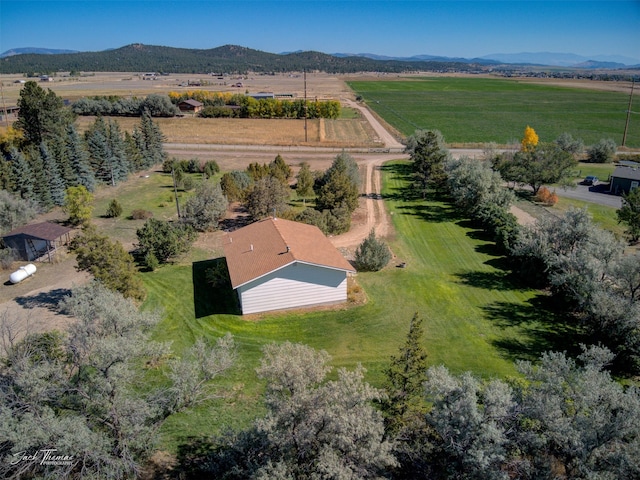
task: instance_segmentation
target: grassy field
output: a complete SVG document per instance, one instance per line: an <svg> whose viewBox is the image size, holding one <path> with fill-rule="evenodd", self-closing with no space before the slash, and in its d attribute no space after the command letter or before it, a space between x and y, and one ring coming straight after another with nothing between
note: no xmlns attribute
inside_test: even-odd
<svg viewBox="0 0 640 480"><path fill-rule="evenodd" d="M254 374L264 343L286 341L301 342L330 352L334 366L353 367L360 362L368 369L367 380L381 386L386 363L405 339L411 317L417 311L425 320L425 344L431 364L444 364L457 373L469 370L486 377L503 377L517 374L512 361L521 358L533 359L547 349L568 349L567 333L547 307L547 296L513 284L493 246L443 199L413 199L407 191L406 164L399 163L386 166L384 191L397 231L397 239L390 243L396 257L390 266L378 273L358 274L357 281L369 297L366 304L335 310L273 313L247 319L238 315L231 291L212 292L203 279L203 272L214 260L198 249L193 254L194 262L165 267L143 275L149 294L145 308L163 308L165 317L154 333L157 340L171 340L177 353L200 337L213 339L230 331L239 345L239 364L222 383L224 388L232 392L228 398L171 418L162 431L166 448L173 450L188 437L210 433L224 427L245 425L260 412L261 385ZM397 262L407 262L407 268L396 268Z"/></svg>
<svg viewBox="0 0 640 480"><path fill-rule="evenodd" d="M410 135L417 129L439 129L448 143L474 143L495 142L499 144L506 144L520 139L526 126L533 126L542 141L552 141L564 132L569 132L576 138L582 138L587 145L594 144L602 138L612 138L619 145L622 140L629 97L628 93L544 85L509 79L434 77L392 81L353 81L348 83L355 93L362 96L368 105L394 127L406 135ZM626 146L640 148L640 122L632 118L627 137Z"/></svg>

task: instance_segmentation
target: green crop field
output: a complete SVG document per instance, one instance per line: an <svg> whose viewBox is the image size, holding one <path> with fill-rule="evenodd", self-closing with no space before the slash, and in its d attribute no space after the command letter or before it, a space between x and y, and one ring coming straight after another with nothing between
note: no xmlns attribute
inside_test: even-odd
<svg viewBox="0 0 640 480"><path fill-rule="evenodd" d="M624 93L528 83L510 79L435 77L388 81L353 81L347 83L356 94L362 96L366 103L390 124L405 135L410 135L417 129L436 129L441 131L448 143L480 143L493 142L504 144L521 139L527 124L534 128L542 141L552 141L565 131L575 138L582 138L586 145L591 145L603 138L612 138L619 146L622 141L630 95ZM632 115L626 141L628 147L640 148L640 117Z"/></svg>
<svg viewBox="0 0 640 480"><path fill-rule="evenodd" d="M410 319L416 311L425 319L425 345L431 364L445 364L452 372L472 371L485 377L504 377L517 374L513 362L517 359L536 359L544 350L570 350L572 342L562 320L552 313L545 293L520 287L513 283L492 243L456 213L452 205L440 198L414 199L407 193L408 175L407 163L391 163L384 168L384 194L398 235L390 245L397 257L392 264L379 273L358 273L357 280L368 296L367 304L329 311L291 312L267 314L258 319L239 316L230 291L213 291L204 281L203 271L213 262L195 251L192 256L193 263L162 267L156 271L142 274L149 293L145 308L165 310L154 336L157 340L171 340L177 354L200 337L214 339L230 331L239 345L239 363L221 383L232 395L168 419L162 431L165 446L172 450L187 437L208 434L225 427L245 425L260 413L262 385L255 375L263 344L288 340L326 350L332 357L334 366L352 368L361 362L367 369L366 380L377 386L382 385L384 368L406 337ZM397 262L406 262L406 268L396 268Z"/></svg>

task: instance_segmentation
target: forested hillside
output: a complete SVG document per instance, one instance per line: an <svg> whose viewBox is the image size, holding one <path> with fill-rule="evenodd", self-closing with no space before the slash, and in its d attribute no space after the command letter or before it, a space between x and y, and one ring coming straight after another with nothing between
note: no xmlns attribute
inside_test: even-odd
<svg viewBox="0 0 640 480"><path fill-rule="evenodd" d="M265 72L312 71L317 70L332 73L349 73L365 71L398 72L416 70L449 71L477 71L480 65L459 62L375 60L363 57L338 57L318 52L299 52L281 55L230 45L209 49L187 49L137 44L132 44L118 49L96 52L85 52L66 54L30 54L16 55L0 59L0 73L48 74L59 71L109 71L113 72L144 71L180 73L228 73Z"/></svg>

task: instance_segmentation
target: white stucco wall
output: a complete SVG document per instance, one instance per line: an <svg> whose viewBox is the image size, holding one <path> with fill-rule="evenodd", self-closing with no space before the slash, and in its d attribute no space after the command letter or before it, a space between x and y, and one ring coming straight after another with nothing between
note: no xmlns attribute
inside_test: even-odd
<svg viewBox="0 0 640 480"><path fill-rule="evenodd" d="M344 302L347 298L347 272L300 263L295 263L237 288L243 314L247 314L328 303Z"/></svg>

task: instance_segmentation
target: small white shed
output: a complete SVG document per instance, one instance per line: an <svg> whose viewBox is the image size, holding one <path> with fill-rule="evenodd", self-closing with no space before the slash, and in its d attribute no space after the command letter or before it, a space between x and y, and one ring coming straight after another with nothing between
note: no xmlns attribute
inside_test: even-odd
<svg viewBox="0 0 640 480"><path fill-rule="evenodd" d="M252 224L227 235L224 246L232 287L238 294L242 313L247 314L343 302L347 301L347 275L356 271L317 227L282 219L270 218Z"/></svg>

